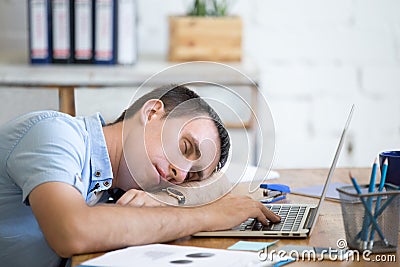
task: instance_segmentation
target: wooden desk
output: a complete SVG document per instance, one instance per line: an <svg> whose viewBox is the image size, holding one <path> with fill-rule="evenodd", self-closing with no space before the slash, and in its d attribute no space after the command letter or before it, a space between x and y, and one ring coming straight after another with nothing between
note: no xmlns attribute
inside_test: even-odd
<svg viewBox="0 0 400 267"><path fill-rule="evenodd" d="M286 244L299 245L315 246L337 248L336 242L340 239L344 239L345 235L340 204L339 202L327 201L324 204L315 229L311 236L307 239L282 239L277 243L277 248ZM294 170L278 170L282 177L271 182L287 184L293 188L297 186L303 186L319 184L323 183L328 171L327 169ZM273 239L241 238L221 238L187 237L169 243L169 244L213 248L227 248L240 240L259 241L273 241ZM382 266L398 266L400 259L399 249L396 254L382 254L387 256L392 255L396 257L397 262L373 262L375 255L373 253L370 257L370 262L363 261L359 262L347 261L339 262L341 261L323 261L324 266ZM357 169L351 169L353 176L357 178L360 183L368 183L370 172L370 168L359 168ZM340 168L335 171L333 181L349 183L348 173L350 169ZM104 253L96 253L92 254L80 255L72 257L72 266L75 266L84 261L103 254ZM295 203L315 203L319 200L301 196L289 195L288 201ZM322 262L308 262L298 261L288 266L304 266L305 264L315 266L320 266ZM246 194L247 190L247 186L241 185L234 189L237 193ZM252 196L257 199L261 196L261 192L255 192Z"/></svg>

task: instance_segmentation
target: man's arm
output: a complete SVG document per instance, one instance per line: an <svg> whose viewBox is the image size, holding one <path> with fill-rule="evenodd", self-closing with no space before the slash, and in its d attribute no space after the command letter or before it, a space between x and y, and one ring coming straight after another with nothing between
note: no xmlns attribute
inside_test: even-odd
<svg viewBox="0 0 400 267"><path fill-rule="evenodd" d="M184 205L189 207L198 206L210 203L218 199L227 194L231 190L233 186L225 175L220 173L215 173L210 177L201 181L193 181L185 182L179 185L171 186L175 188L185 196L185 201ZM178 201L176 198L169 196L165 191L160 191L148 193L144 191L135 189L130 189L115 203L124 206L126 205L139 207L146 206L165 206L168 204L174 206L178 205Z"/></svg>
<svg viewBox="0 0 400 267"><path fill-rule="evenodd" d="M265 222L267 216L272 222L280 219L266 208L262 204L247 197L238 197L228 196L209 205L193 208L157 207L144 207L138 208L126 206L110 205L100 205L92 207L88 207L78 190L70 185L58 182L48 182L36 187L29 196L30 204L44 234L51 247L62 257L69 257L76 254L110 250L128 246L168 241L193 234L200 231L208 231L226 229L236 226L251 216Z"/></svg>

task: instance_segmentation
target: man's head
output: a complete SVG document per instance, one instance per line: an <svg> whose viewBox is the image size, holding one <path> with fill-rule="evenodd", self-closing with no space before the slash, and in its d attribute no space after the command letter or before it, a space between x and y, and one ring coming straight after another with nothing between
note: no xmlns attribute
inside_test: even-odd
<svg viewBox="0 0 400 267"><path fill-rule="evenodd" d="M144 95L134 102L113 124L120 122L126 123L135 117L140 119L143 125L143 136L133 136L129 142L124 144L124 156L129 158L125 163L137 181L146 177L136 177L148 174L137 173L137 159L139 148L136 152L137 143L132 143L132 139L143 139L145 143L143 158L147 156L161 177L174 183L180 183L184 180L178 174L185 175L186 180L196 180L207 177L224 166L227 160L230 146L229 136L218 115L208 104L195 93L184 86L171 85L156 89ZM164 157L171 167L164 166L157 158ZM176 179L171 179L167 173L177 177ZM180 148L178 154L174 147ZM124 130L125 140L128 133ZM127 146L131 152L126 151ZM185 160L180 160L184 156Z"/></svg>

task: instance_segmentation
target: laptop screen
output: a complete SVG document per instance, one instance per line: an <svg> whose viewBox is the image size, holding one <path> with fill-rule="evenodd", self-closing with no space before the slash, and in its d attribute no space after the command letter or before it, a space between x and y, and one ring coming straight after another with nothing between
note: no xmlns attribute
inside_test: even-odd
<svg viewBox="0 0 400 267"><path fill-rule="evenodd" d="M322 204L324 202L328 188L328 187L333 176L334 171L336 167L339 156L342 149L349 125L353 114L354 108L354 103L352 106L349 114L339 142L334 158L327 177L322 193L321 197L319 201L312 226L311 226L309 234L311 235L311 233L317 221L317 219L319 215Z"/></svg>

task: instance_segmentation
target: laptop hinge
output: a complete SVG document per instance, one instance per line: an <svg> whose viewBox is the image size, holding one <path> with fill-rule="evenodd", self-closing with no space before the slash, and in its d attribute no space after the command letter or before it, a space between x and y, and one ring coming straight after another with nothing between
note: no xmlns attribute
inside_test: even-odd
<svg viewBox="0 0 400 267"><path fill-rule="evenodd" d="M316 214L316 212L317 208L312 208L308 215L306 220L305 227L306 229L310 229L311 228L315 218Z"/></svg>

